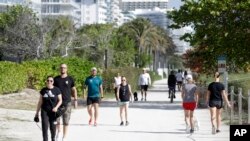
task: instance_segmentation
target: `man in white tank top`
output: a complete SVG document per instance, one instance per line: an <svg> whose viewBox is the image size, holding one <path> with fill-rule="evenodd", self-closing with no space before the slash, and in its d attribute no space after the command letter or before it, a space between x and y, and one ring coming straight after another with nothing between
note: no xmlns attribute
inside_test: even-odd
<svg viewBox="0 0 250 141"><path fill-rule="evenodd" d="M121 78L120 73L117 73L117 76L114 77L113 90L114 88L115 95L116 97L117 90L121 83ZM117 100L117 97L116 98Z"/></svg>
<svg viewBox="0 0 250 141"><path fill-rule="evenodd" d="M145 100L146 102L147 94L147 90L149 85L151 85L151 80L150 76L147 72L145 68L144 67L143 72L140 76L139 79L138 84L141 88L141 92L142 98L141 99L142 101ZM144 100L143 98L143 93L145 95L145 99Z"/></svg>

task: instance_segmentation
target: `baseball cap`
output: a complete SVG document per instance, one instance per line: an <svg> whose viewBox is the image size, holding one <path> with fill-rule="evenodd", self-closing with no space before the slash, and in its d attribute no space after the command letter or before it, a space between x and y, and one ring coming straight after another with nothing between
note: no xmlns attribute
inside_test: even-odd
<svg viewBox="0 0 250 141"><path fill-rule="evenodd" d="M193 80L192 75L188 74L186 77L187 80L192 80L192 78Z"/></svg>
<svg viewBox="0 0 250 141"><path fill-rule="evenodd" d="M91 70L92 71L97 71L97 68L96 67L92 67Z"/></svg>

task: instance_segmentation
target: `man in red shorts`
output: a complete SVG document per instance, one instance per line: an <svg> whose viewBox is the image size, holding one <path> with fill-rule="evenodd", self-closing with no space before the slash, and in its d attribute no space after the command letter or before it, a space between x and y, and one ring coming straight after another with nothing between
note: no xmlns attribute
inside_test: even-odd
<svg viewBox="0 0 250 141"><path fill-rule="evenodd" d="M182 94L183 106L185 114L186 130L188 132L193 133L194 131L194 125L193 114L198 102L198 99L197 86L194 84L193 83L192 75L187 75L186 80L187 78L187 83L183 85Z"/></svg>

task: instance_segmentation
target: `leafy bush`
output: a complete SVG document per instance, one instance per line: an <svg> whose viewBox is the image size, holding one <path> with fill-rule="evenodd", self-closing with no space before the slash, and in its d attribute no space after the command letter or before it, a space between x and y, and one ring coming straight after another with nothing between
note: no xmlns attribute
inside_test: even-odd
<svg viewBox="0 0 250 141"><path fill-rule="evenodd" d="M21 90L26 87L28 76L27 78L26 72L24 67L19 65L19 64L14 63L10 62L2 62L1 60L0 65L0 94L10 93L12 92L16 92Z"/></svg>

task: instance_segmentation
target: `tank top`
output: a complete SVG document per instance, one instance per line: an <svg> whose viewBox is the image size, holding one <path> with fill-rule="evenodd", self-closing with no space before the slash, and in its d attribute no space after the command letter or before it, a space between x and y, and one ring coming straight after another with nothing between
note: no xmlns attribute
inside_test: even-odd
<svg viewBox="0 0 250 141"><path fill-rule="evenodd" d="M124 102L129 101L129 89L128 84L124 86L122 84L120 85L119 94L119 98L121 102Z"/></svg>

